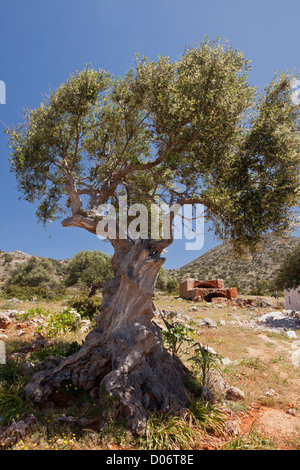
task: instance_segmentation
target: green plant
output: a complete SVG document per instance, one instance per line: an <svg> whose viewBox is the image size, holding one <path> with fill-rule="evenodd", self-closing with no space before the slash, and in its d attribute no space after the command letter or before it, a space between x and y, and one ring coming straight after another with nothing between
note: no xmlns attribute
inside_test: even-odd
<svg viewBox="0 0 300 470"><path fill-rule="evenodd" d="M254 369L259 370L263 370L267 368L267 366L258 358L248 358L250 359L245 358L247 359L242 359L240 363L241 366L245 366Z"/></svg>
<svg viewBox="0 0 300 470"><path fill-rule="evenodd" d="M147 422L146 436L147 448L150 450L165 450L180 449L184 450L190 447L193 443L195 435L195 430L184 420L186 419L170 413L155 412L151 413Z"/></svg>
<svg viewBox="0 0 300 470"><path fill-rule="evenodd" d="M71 331L75 331L78 329L80 321L80 315L75 310L70 308L66 308L61 312L55 313L50 316L48 324L46 327L46 334L51 337Z"/></svg>
<svg viewBox="0 0 300 470"><path fill-rule="evenodd" d="M208 348L204 346L199 343L195 343L193 346L195 349L195 355L189 358L188 360L193 362L193 367L197 375L200 376L202 387L208 386L210 370L216 367L217 361L220 356L211 353Z"/></svg>
<svg viewBox="0 0 300 470"><path fill-rule="evenodd" d="M16 319L19 321L24 321L28 320L33 317L37 315L47 317L50 315L50 311L44 311L41 307L37 307L28 310L25 312L17 313L16 315Z"/></svg>
<svg viewBox="0 0 300 470"><path fill-rule="evenodd" d="M111 257L98 250L91 251L87 250L88 251L82 251L76 254L70 262L67 268L66 284L67 286L78 285L83 287L89 291L89 298L96 294L96 292L104 286L105 282L113 277L113 270L111 264Z"/></svg>
<svg viewBox="0 0 300 470"><path fill-rule="evenodd" d="M15 284L11 284L3 286L3 292L6 298L16 297L22 300L26 300L30 299L34 296L42 300L58 300L62 298L65 293L65 289L61 286L56 287L58 288L52 289L44 286L32 287L26 286L22 286Z"/></svg>
<svg viewBox="0 0 300 470"><path fill-rule="evenodd" d="M218 435L223 435L223 427L225 419L223 412L214 405L200 400L194 400L190 399L190 404L188 412L189 414L189 418L192 424L201 428L204 432L212 433Z"/></svg>
<svg viewBox="0 0 300 470"><path fill-rule="evenodd" d="M99 434L100 440L101 438L102 443L106 441L111 442L117 445L128 445L133 439L131 435L127 431L127 425L126 420L122 419L117 419L114 417L109 417L106 421L104 426L101 430Z"/></svg>
<svg viewBox="0 0 300 470"><path fill-rule="evenodd" d="M8 361L4 364L0 364L0 383L7 385L12 385L16 383L22 379L23 381L23 377L20 370L24 363L24 361L20 361L6 360Z"/></svg>
<svg viewBox="0 0 300 470"><path fill-rule="evenodd" d="M91 321L100 311L100 307L102 300L96 297L89 297L86 295L79 297L73 299L69 301L69 306L73 308L84 318L89 318Z"/></svg>
<svg viewBox="0 0 300 470"><path fill-rule="evenodd" d="M16 383L7 387L5 384L0 385L0 410L1 424L5 424L9 423L13 420L18 419L24 414L27 408L27 404L24 397L24 392L23 383Z"/></svg>
<svg viewBox="0 0 300 470"><path fill-rule="evenodd" d="M184 377L183 379L183 383L187 390L196 397L200 397L201 396L202 388L202 384L197 379L192 372L193 371L189 371Z"/></svg>
<svg viewBox="0 0 300 470"><path fill-rule="evenodd" d="M171 325L166 319L162 317L162 318L167 328L166 332L163 329L162 334L163 342L166 347L174 356L178 354L179 350L184 343L190 343L194 341L191 336L194 332L194 329L186 326L180 322L176 322Z"/></svg>

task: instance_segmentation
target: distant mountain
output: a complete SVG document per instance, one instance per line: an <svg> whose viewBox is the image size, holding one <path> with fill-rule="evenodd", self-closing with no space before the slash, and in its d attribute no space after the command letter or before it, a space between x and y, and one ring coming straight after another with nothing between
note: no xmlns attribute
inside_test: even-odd
<svg viewBox="0 0 300 470"><path fill-rule="evenodd" d="M169 270L168 273L180 282L188 278L193 278L201 280L207 279L223 279L227 287L237 287L240 293L249 293L256 287L258 282L264 280L271 283L273 281L275 273L284 259L286 254L294 249L300 242L300 237L295 237L289 236L282 238L278 238L271 234L264 237L259 251L253 256L251 260L246 261L233 255L230 248L229 243L226 242L213 248L195 260L178 269Z"/></svg>

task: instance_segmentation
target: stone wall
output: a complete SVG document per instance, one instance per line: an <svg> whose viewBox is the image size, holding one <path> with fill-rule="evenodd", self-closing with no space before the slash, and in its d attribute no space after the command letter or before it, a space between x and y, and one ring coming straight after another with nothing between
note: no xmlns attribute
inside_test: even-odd
<svg viewBox="0 0 300 470"><path fill-rule="evenodd" d="M237 298L237 288L225 288L223 280L219 279L211 280L207 280L203 281L194 279L188 279L180 284L180 297L183 298L195 301L201 301L205 300L210 302L213 298L217 297L229 299Z"/></svg>
<svg viewBox="0 0 300 470"><path fill-rule="evenodd" d="M300 287L296 288L298 289L290 289L284 290L285 308L287 310L293 310L300 311Z"/></svg>

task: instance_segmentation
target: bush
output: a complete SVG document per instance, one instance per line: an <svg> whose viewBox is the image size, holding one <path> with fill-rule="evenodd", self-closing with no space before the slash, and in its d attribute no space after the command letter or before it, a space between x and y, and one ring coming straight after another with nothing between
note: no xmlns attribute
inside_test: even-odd
<svg viewBox="0 0 300 470"><path fill-rule="evenodd" d="M74 310L70 308L66 308L61 312L55 313L50 316L48 324L46 328L46 334L51 337L71 331L76 331L79 326L80 322L80 315Z"/></svg>
<svg viewBox="0 0 300 470"><path fill-rule="evenodd" d="M35 296L43 299L52 300L63 295L65 291L57 277L56 269L56 265L47 258L38 258L33 256L28 261L12 271L9 279L4 287L4 291L5 295L21 298L25 300Z"/></svg>
<svg viewBox="0 0 300 470"><path fill-rule="evenodd" d="M105 282L112 278L114 273L111 264L111 256L105 254L98 250L92 251L82 251L76 254L70 262L66 270L66 277L65 282L67 287L76 285L80 286L89 291L89 296L92 297L98 290L103 288Z"/></svg>
<svg viewBox="0 0 300 470"><path fill-rule="evenodd" d="M178 295L179 293L179 286L178 282L174 279L170 279L167 283L166 290L171 294Z"/></svg>
<svg viewBox="0 0 300 470"><path fill-rule="evenodd" d="M35 296L39 300L48 300L52 301L61 299L65 295L65 290L62 286L56 289L52 289L45 287L34 287L22 286L14 284L10 284L3 287L3 293L6 298L17 298L21 300L28 300Z"/></svg>
<svg viewBox="0 0 300 470"><path fill-rule="evenodd" d="M164 291L169 293L173 293L174 292L175 294L179 293L179 285L177 281L172 277L169 275L167 271L163 268L161 268L156 282L156 286L155 287L159 290Z"/></svg>
<svg viewBox="0 0 300 470"><path fill-rule="evenodd" d="M73 299L69 302L69 306L74 309L80 314L82 318L89 318L91 321L97 315L98 315L100 310L100 306L102 302L102 300L96 297L90 297L86 296L76 297L78 298Z"/></svg>

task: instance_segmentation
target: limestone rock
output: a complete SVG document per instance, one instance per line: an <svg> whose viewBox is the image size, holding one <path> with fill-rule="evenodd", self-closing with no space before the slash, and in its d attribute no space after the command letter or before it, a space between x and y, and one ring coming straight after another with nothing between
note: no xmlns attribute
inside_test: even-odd
<svg viewBox="0 0 300 470"><path fill-rule="evenodd" d="M5 430L5 431L0 434L0 446L2 449L10 447L15 444L18 440L23 439L29 434L32 425L36 422L35 418L32 416L24 420L14 423Z"/></svg>
<svg viewBox="0 0 300 470"><path fill-rule="evenodd" d="M217 328L217 324L212 319L208 318L202 318L199 325L202 327L215 328Z"/></svg>
<svg viewBox="0 0 300 470"><path fill-rule="evenodd" d="M227 390L226 394L226 398L230 400L236 401L241 400L245 398L245 395L243 391L235 387L231 387Z"/></svg>

